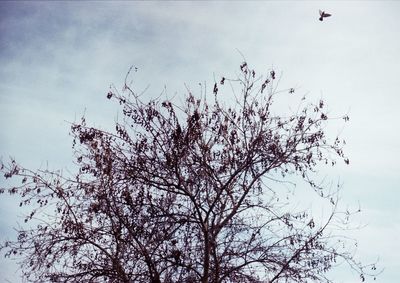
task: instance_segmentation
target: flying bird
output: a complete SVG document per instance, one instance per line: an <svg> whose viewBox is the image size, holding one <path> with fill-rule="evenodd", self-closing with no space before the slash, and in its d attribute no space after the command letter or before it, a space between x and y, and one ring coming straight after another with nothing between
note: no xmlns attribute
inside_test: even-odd
<svg viewBox="0 0 400 283"><path fill-rule="evenodd" d="M332 16L330 15L332 14L327 13L324 11L319 10L320 17L319 20L322 21L323 21L323 18L328 17Z"/></svg>

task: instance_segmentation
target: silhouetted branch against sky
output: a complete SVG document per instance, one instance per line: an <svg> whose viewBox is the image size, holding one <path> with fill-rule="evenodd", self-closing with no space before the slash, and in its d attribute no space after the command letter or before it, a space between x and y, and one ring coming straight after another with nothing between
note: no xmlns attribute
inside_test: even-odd
<svg viewBox="0 0 400 283"><path fill-rule="evenodd" d="M338 190L323 186L312 177L321 165L334 166L338 160L350 164L342 149L344 142L338 137L330 141L324 129L330 119L325 112L326 106L322 99L314 104L302 98L296 112L280 115L274 103L283 96L293 96L292 88L278 91L276 71L271 69L265 77L243 62L237 77L222 76L214 82L208 98L196 95L189 90L181 104L162 95L146 101L129 80L139 69L131 67L122 90L112 87L106 95L107 99L117 101L121 108L122 120L115 123L115 131L110 132L88 125L85 117L70 126L78 171L75 175L67 177L57 171L46 170L32 171L24 168L13 159L8 165L2 164L1 169L6 179L19 177L21 184L0 190L21 197L20 206L30 208L24 222L32 224L18 230L17 239L4 242L2 246L8 257L20 256L23 277L34 281L163 282L302 282L308 280L331 282L327 272L341 262L345 262L363 278L377 274L375 265L364 265L357 261L345 236L335 235L330 227L347 229L351 212L343 213L337 209ZM330 210L328 218L319 220L310 209L295 210L288 198L289 191L281 191L279 184L290 181L291 176L299 176ZM223 98L232 91L236 100L227 101ZM341 118L345 122L350 119L345 115Z"/></svg>

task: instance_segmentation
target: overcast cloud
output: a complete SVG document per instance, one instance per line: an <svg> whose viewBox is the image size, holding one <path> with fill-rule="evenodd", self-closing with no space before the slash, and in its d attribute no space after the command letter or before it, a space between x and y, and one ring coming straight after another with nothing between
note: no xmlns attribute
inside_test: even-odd
<svg viewBox="0 0 400 283"><path fill-rule="evenodd" d="M363 213L359 220L369 226L353 233L360 239L359 254L368 261L380 257L380 263L386 269L377 282L393 283L398 282L400 266L400 245L398 239L400 232L400 162L400 110L400 35L400 2L392 1L373 2L339 1L193 2L45 2L0 2L0 154L4 161L10 156L31 169L42 167L47 164L53 169L70 167L72 160L71 141L68 122L76 121L84 112L90 124L111 130L119 108L104 98L111 84L121 87L126 73L131 64L140 68L134 84L140 90L151 84L145 95L154 96L160 94L165 85L169 94L183 95L185 91L184 82L195 90L200 82L206 82L211 86L215 77L227 74L233 76L242 60L239 50L251 65L261 72L274 68L282 75L282 87L295 86L297 95L307 94L312 101L323 97L333 114L349 113L351 119L344 129L338 128L347 142L346 152L351 161L350 166L338 166L331 177L340 179L343 184L342 202L353 206L361 203ZM18 220L17 205L7 197L0 196L0 227L1 239L11 236ZM8 260L0 259L0 282L20 282L15 265ZM350 272L337 274L337 282L355 282L358 278ZM318 21L318 9L329 11L333 15L322 22Z"/></svg>

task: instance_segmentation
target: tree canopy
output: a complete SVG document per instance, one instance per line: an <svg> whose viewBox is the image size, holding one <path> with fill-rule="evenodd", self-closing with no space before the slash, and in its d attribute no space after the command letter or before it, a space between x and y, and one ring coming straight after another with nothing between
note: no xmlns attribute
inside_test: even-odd
<svg viewBox="0 0 400 283"><path fill-rule="evenodd" d="M115 131L110 132L89 126L84 118L70 126L78 170L75 175L66 176L58 171L26 169L13 160L0 166L5 178L20 178L20 186L2 187L0 191L21 196L21 205L30 209L24 228L19 228L17 239L4 242L1 246L8 256L20 257L23 276L32 281L75 282L205 282L330 282L327 272L344 260L357 272L362 280L376 269L374 265L363 265L355 259L344 238L337 239L329 230L330 225L346 225L350 213L340 214L337 207L337 191L320 185L313 177L320 166L334 166L338 160L348 164L349 160L343 153L344 142L338 137L328 139L325 127L329 120L324 101L310 103L304 98L295 113L278 115L273 103L281 95L295 95L295 89L278 91L275 70L270 70L266 76L259 75L244 62L240 66L240 74L234 78L222 77L215 82L211 93L193 94L189 89L182 104L163 96L147 100L126 83L121 92L112 87L106 97L121 104L123 118L115 124ZM298 176L325 202L330 214L324 222L316 221L309 210L294 211L287 201L280 198L279 184L291 176ZM234 99L223 101L228 92Z"/></svg>

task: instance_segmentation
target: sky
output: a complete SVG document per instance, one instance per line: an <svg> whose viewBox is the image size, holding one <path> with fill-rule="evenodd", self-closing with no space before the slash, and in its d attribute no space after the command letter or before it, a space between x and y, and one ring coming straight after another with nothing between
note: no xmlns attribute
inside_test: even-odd
<svg viewBox="0 0 400 283"><path fill-rule="evenodd" d="M398 283L400 264L400 205L400 162L400 107L400 70L399 1L222 1L110 2L101 1L75 2L11 2L1 1L0 6L0 154L4 162L11 156L28 168L69 168L72 163L72 140L69 134L69 123L76 121L84 114L91 125L110 130L118 115L118 106L105 98L111 84L121 89L129 66L135 66L139 70L134 79L134 86L138 89L149 87L145 95L157 96L165 89L169 95L184 96L185 84L195 89L204 81L211 87L216 77L236 75L244 56L247 62L259 72L275 69L281 78L281 86L295 86L297 95L306 94L312 102L323 98L332 113L349 113L350 121L345 127L333 128L333 134L340 132L347 142L345 151L350 160L350 166L337 166L330 177L339 179L343 186L341 202L350 206L362 205L362 213L357 219L367 227L351 232L359 239L358 254L366 262L379 258L379 265L385 269L375 282ZM22 223L17 201L1 194L0 199L0 240L11 237L18 221ZM0 282L21 282L15 262L0 258ZM338 273L336 282L359 282L353 272ZM319 8L333 15L322 22L318 20ZM0 177L0 185L6 184L4 178Z"/></svg>

